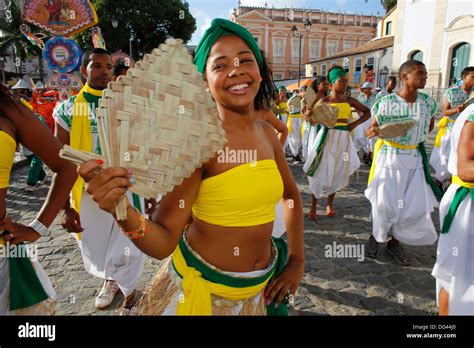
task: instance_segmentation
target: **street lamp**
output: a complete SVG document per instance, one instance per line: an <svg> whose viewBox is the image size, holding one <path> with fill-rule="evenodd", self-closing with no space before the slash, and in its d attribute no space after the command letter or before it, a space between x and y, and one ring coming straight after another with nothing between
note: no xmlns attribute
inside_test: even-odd
<svg viewBox="0 0 474 348"><path fill-rule="evenodd" d="M129 38L129 55L131 59L133 59L132 54L132 45L133 35L131 34ZM113 28L116 29L118 26L118 22L114 17L111 22Z"/></svg>
<svg viewBox="0 0 474 348"><path fill-rule="evenodd" d="M298 90L300 86L301 72L301 53L302 39L304 35L304 33L300 34L297 34L298 29L297 29L296 25L294 25L291 30L293 38L294 37L299 37L299 58L298 77ZM306 32L310 33L309 32L311 28L312 24L309 18L307 20L304 25Z"/></svg>

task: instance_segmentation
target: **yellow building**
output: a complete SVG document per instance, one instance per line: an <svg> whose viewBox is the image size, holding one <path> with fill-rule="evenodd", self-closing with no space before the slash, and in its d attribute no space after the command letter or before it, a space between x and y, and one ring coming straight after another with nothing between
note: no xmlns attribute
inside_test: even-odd
<svg viewBox="0 0 474 348"><path fill-rule="evenodd" d="M381 87L385 86L387 79L392 73L392 67L394 36L396 32L398 14L396 5L392 10L385 15L378 23L377 27L376 38L358 47L353 48L322 58L305 63L305 74L307 77L318 76L326 76L330 68L335 65L340 65L348 72L349 86L354 87L367 81L371 82L375 85Z"/></svg>
<svg viewBox="0 0 474 348"><path fill-rule="evenodd" d="M386 37L373 40L368 43L356 48L342 52L338 54L325 58L306 63L306 76L326 76L330 68L335 65L340 65L346 70L349 81L349 86L356 86L367 81L371 82L378 86L384 86L390 73L391 64L387 62L391 60L394 38L392 37Z"/></svg>
<svg viewBox="0 0 474 348"><path fill-rule="evenodd" d="M238 23L247 28L255 38L262 50L264 50L272 69L275 80L304 77L304 62L329 56L345 50L360 46L370 41L376 34L376 26L381 17L373 16L330 12L314 9L285 8L242 6L239 0L239 5L230 16L230 20ZM309 31L304 26L309 20L312 24ZM292 31L294 26L297 30L296 36ZM301 58L301 73L299 65Z"/></svg>

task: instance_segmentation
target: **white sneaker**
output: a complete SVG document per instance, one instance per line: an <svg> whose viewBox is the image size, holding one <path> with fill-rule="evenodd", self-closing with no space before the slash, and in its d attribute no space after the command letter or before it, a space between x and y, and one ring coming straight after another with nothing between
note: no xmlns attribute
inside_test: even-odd
<svg viewBox="0 0 474 348"><path fill-rule="evenodd" d="M26 192L34 192L35 188L34 186L27 185L25 189Z"/></svg>
<svg viewBox="0 0 474 348"><path fill-rule="evenodd" d="M105 280L100 292L96 298L95 303L96 308L101 309L103 309L107 307L112 303L115 296L119 288L115 281L111 280Z"/></svg>

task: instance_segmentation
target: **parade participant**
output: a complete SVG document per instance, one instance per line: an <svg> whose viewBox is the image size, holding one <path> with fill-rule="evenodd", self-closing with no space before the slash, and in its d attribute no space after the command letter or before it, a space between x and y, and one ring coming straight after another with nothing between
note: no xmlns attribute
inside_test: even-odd
<svg viewBox="0 0 474 348"><path fill-rule="evenodd" d="M329 84L325 76L315 78L310 87L316 92L315 105L320 100L328 95ZM310 129L308 137L308 152L313 152L317 150L315 148L317 135L322 126L318 124L310 124ZM312 193L312 199L311 206L309 214L309 219L314 221L316 218L316 206L317 202L316 198ZM306 104L306 100L304 98L302 101L302 111L303 115L308 116L312 114L312 108ZM311 179L308 177L309 181Z"/></svg>
<svg viewBox="0 0 474 348"><path fill-rule="evenodd" d="M439 121L438 126L439 130L436 138L434 147L430 159L430 164L435 170L435 177L439 185L450 177L450 174L448 170L448 163L450 151L450 137L454 123L459 114L463 111L466 106L465 103L468 99L474 86L474 67L467 67L461 72L462 84L463 85L450 88L445 92L443 110L444 117Z"/></svg>
<svg viewBox="0 0 474 348"><path fill-rule="evenodd" d="M276 103L278 108L280 112L278 114L277 112L277 116L286 126L288 114L288 104L287 106L288 96L287 91L285 87L281 85L278 89L278 93Z"/></svg>
<svg viewBox="0 0 474 348"><path fill-rule="evenodd" d="M23 243L27 242L32 243L42 236L49 235L48 229L67 198L69 191L77 177L75 166L67 161L60 159L58 155L61 145L35 115L18 100L9 93L7 89L0 85L0 238L0 247L4 252L0 258L0 315L16 314L21 315L50 315L55 313L54 302L55 292L48 277L41 266L34 257L35 253ZM15 149L19 143L26 145L42 158L49 167L55 173L49 193L36 219L28 226L13 222L7 215L6 199L12 165L14 160ZM9 256L10 251L14 252L16 256Z"/></svg>
<svg viewBox="0 0 474 348"><path fill-rule="evenodd" d="M323 127L319 130L314 144L311 148L303 168L309 179L310 190L316 201L313 208L313 203L311 210L311 219L316 218L316 212L317 200L323 197L328 197L326 212L330 218L336 215L333 205L336 192L347 186L351 175L359 168L360 163L350 132L370 118L370 110L354 98L345 95L348 80L344 69L339 66L334 66L329 70L328 79L332 87L330 95L321 99L319 103L329 104L338 108L338 120L334 129ZM351 107L364 114L358 120L351 122Z"/></svg>
<svg viewBox="0 0 474 348"><path fill-rule="evenodd" d="M369 163L372 156L373 146L373 140L371 145L371 142L367 137L366 132L371 123L370 118L354 131L354 144L357 150L358 151L362 150L364 153L364 159ZM376 98L372 91L373 86L371 82L366 82L361 86L362 93L357 97L358 101L370 109L375 102Z"/></svg>
<svg viewBox="0 0 474 348"><path fill-rule="evenodd" d="M216 157L207 162L162 199L156 221L147 221L129 205L127 220L118 222L139 248L154 258L161 259L173 255L157 276L143 301L143 314L177 314L186 315L235 314L239 315L285 313L284 297L294 295L303 274L304 263L303 224L301 198L273 128L265 122L256 121L255 112L269 106L272 84L255 40L244 27L225 19L214 19L198 45L194 61L199 72L203 73L210 92L215 102L226 133L227 147L234 150L256 151L258 158L256 162L239 164L218 162ZM80 167L79 173L87 183L87 190L103 209L113 214L117 201L131 184L130 175L126 168L108 168L99 172L100 165L94 161L88 161ZM275 207L282 197L289 245L287 258L284 240L271 238Z"/></svg>
<svg viewBox="0 0 474 348"><path fill-rule="evenodd" d="M129 314L136 303L136 293L135 289L144 266L145 256L122 234L111 216L101 211L95 202L87 195L83 193L83 179L78 179L71 193L71 202L65 202L62 226L69 232L74 232L81 250L84 265L87 271L94 276L105 280L103 286L96 299L95 304L97 308L102 309L110 306L119 288L125 297L122 314ZM86 52L83 57L81 72L87 81L81 92L58 105L53 114L57 124L56 135L61 142L77 149L101 154L95 111L104 90L112 79L112 59L109 52L99 47ZM140 199L134 195L134 204L140 207Z"/></svg>
<svg viewBox="0 0 474 348"><path fill-rule="evenodd" d="M452 182L440 203L440 212L441 232L438 243L437 258L432 274L436 279L436 292L440 315L474 315L474 294L472 290L474 283L472 247L474 243L474 104L470 104L457 118L451 131L451 152L449 158L448 170L453 176Z"/></svg>
<svg viewBox="0 0 474 348"><path fill-rule="evenodd" d="M409 60L399 68L399 76L403 84L400 91L379 99L372 109L372 122L368 132L369 137L378 135L378 126L386 122L416 121L415 125L404 135L394 138L378 140L374 152L374 158L365 195L371 203L373 231L367 245L367 255L372 258L378 257L379 243L385 242L391 229L393 238L387 243L387 252L392 255L397 262L403 265L408 265L410 260L401 244L416 245L430 245L436 241L437 235L430 215L438 204L435 194L440 197L441 193L430 176L424 142L434 126L434 116L437 106L436 101L427 95L417 91L426 85L427 74L425 66L421 61Z"/></svg>
<svg viewBox="0 0 474 348"><path fill-rule="evenodd" d="M288 143L293 159L293 163L300 163L302 160L299 154L300 149L302 144L302 139L304 130L303 125L303 121L301 117L301 100L300 91L294 90L292 97L288 101L288 111L287 126L289 135L288 136Z"/></svg>
<svg viewBox="0 0 474 348"><path fill-rule="evenodd" d="M387 83L386 88L381 90L381 91L376 94L376 101L382 97L391 94L396 87L397 83L397 80L395 76L390 76Z"/></svg>
<svg viewBox="0 0 474 348"><path fill-rule="evenodd" d="M130 67L125 64L126 63L121 60L118 60L115 65L113 71L113 76L114 80L117 80L118 77L124 75L126 75L128 70Z"/></svg>
<svg viewBox="0 0 474 348"><path fill-rule="evenodd" d="M308 121L303 119L302 126L302 130L301 134L302 138L302 160L305 161L307 157L308 153L309 135L311 128L311 123ZM304 97L307 87L303 85L300 89L300 97L303 98L301 101L301 112L302 110Z"/></svg>
<svg viewBox="0 0 474 348"><path fill-rule="evenodd" d="M35 188L38 183L42 183L46 177L46 173L43 167L43 163L40 158L27 148L23 145L23 153L27 160L29 165L29 169L27 177L27 186L25 190L28 192L33 192ZM35 114L46 127L48 127L45 119L39 114L35 112Z"/></svg>

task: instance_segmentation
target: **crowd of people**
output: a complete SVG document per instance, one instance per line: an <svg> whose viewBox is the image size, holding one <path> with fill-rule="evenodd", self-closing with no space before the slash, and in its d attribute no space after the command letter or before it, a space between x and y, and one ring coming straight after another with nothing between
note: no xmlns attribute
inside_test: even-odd
<svg viewBox="0 0 474 348"><path fill-rule="evenodd" d="M287 305L295 294L304 272L304 242L303 203L285 155L288 150L295 163L302 162L312 196L308 217L317 223L317 202L327 197L326 216L335 217L334 201L336 194L349 184L352 175L361 165L361 159L372 166L365 195L371 206L372 233L366 245L367 256L377 258L381 244L387 242L386 250L401 265L410 265L410 260L402 245L430 245L438 241L437 259L432 273L436 280L439 314L474 314L472 251L474 240L474 105L469 103L469 96L474 85L474 66L462 71L463 86L446 91L437 143L429 161L425 146L427 136L435 128L436 100L419 91L426 85L427 71L422 61L408 60L400 66L398 78L390 76L386 88L374 95L370 81L362 85L360 96L348 96L348 73L340 66L331 67L327 76L315 78L310 87L316 94L315 104L307 104L304 89L290 96L284 87L275 88L268 63L253 36L242 26L224 19L214 19L195 50L194 62L215 102L227 139L226 147L233 150L255 151L257 158L251 163L225 163L214 157L157 202L130 193L129 188L134 185L133 173L125 168L104 168L101 160L86 162L78 168L58 156L63 145L102 155L95 111L108 83L127 71L127 66L113 66L111 53L98 47L85 52L80 70L86 82L81 91L53 108L54 136L38 117L34 107L2 87L0 93L0 228L3 232L0 242L17 248L49 234L49 226L62 209L62 226L76 238L86 271L104 281L94 305L100 309L109 307L119 289L125 295L120 315L288 315ZM40 265L35 259L0 257L0 314L53 314L54 288ZM55 173L48 196L36 219L28 227L7 217L7 191L16 144L25 145L36 156L31 161L32 181L44 179L44 172L36 169L42 160ZM147 256L166 261L140 298L136 289ZM327 105L337 109L337 123L330 128L314 122L311 116L318 105ZM396 121L414 123L405 134L391 138L379 137L381 128ZM114 215L117 202L125 195L127 199L127 219L118 221ZM440 239L430 216L440 205ZM429 163L435 168L437 182L431 178Z"/></svg>

